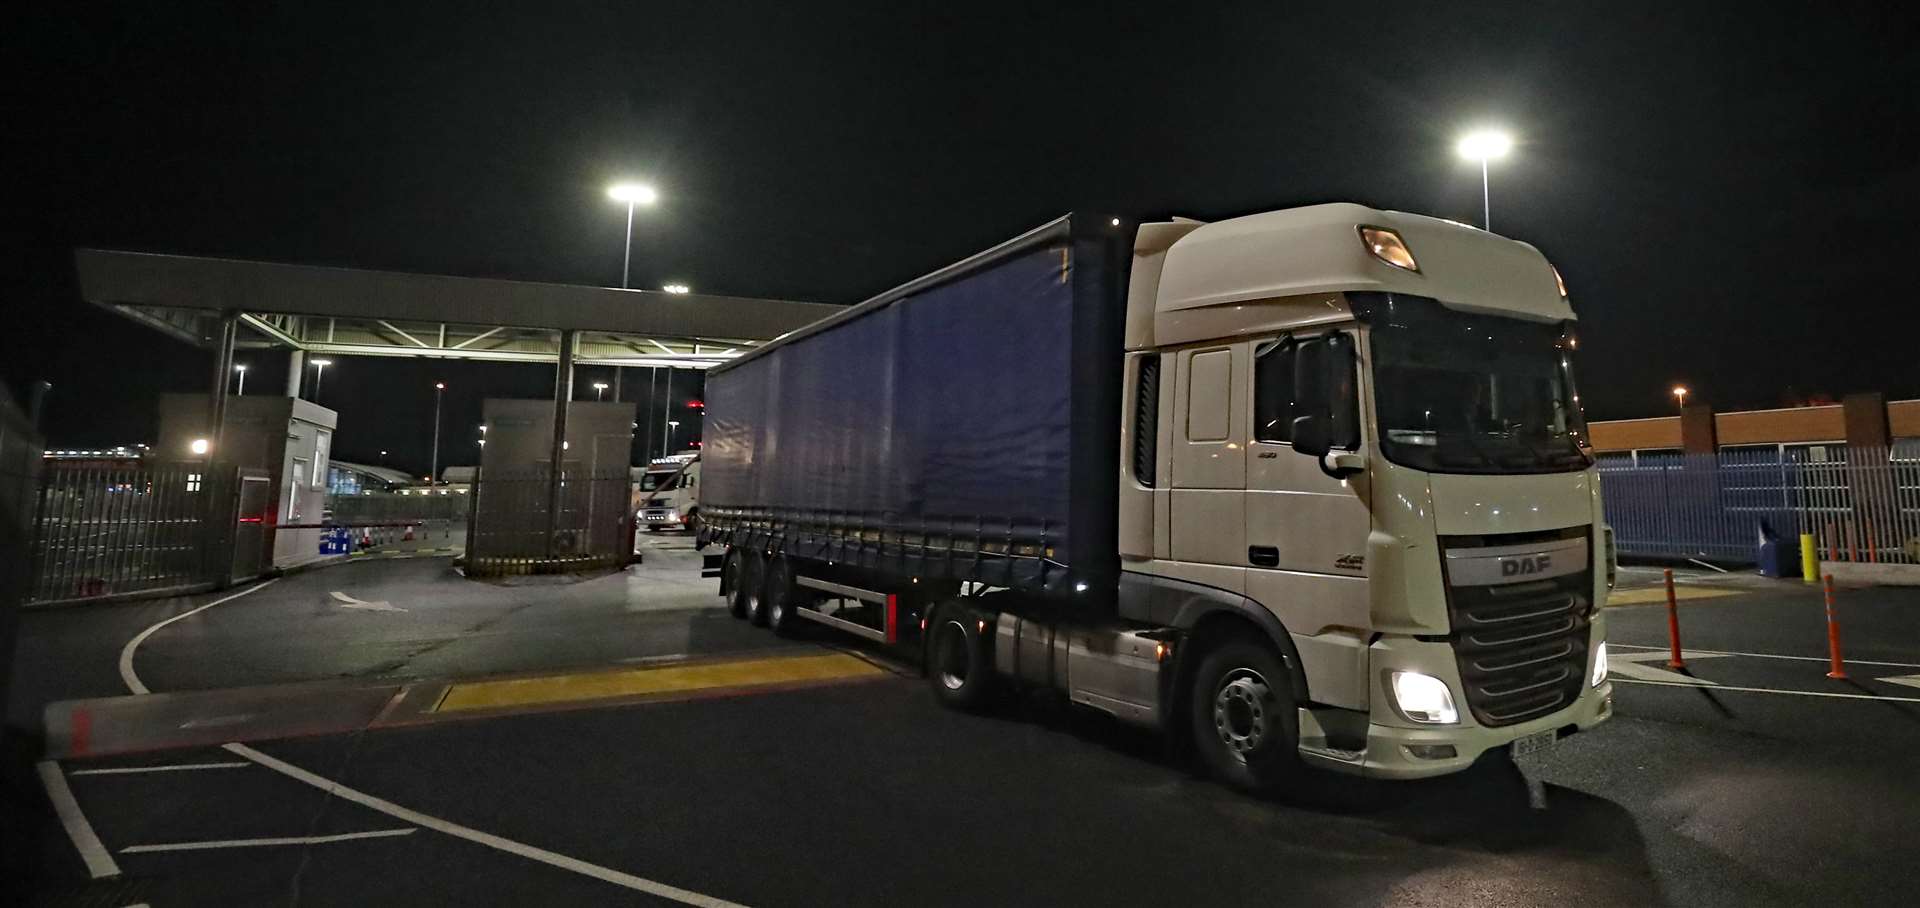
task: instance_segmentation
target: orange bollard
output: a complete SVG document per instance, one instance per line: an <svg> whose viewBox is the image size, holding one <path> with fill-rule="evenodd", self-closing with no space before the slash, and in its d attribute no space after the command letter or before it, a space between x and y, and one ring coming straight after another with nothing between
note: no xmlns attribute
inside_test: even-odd
<svg viewBox="0 0 1920 908"><path fill-rule="evenodd" d="M1670 659L1668 664L1670 668L1681 669L1686 668L1682 655L1679 627L1677 619L1677 605L1672 568L1664 570L1665 589L1669 613Z"/></svg>
<svg viewBox="0 0 1920 908"><path fill-rule="evenodd" d="M1873 524L1869 522L1866 527L1866 535L1868 558L1869 563L1878 563L1877 552L1877 543L1875 531Z"/></svg>
<svg viewBox="0 0 1920 908"><path fill-rule="evenodd" d="M1848 563L1858 562L1856 525L1850 522L1847 526Z"/></svg>
<svg viewBox="0 0 1920 908"><path fill-rule="evenodd" d="M1832 575L1828 573L1825 577L1825 595L1826 613L1830 659L1830 670L1826 676L1835 679L1848 679L1842 656L1838 625L1834 605L1834 588Z"/></svg>

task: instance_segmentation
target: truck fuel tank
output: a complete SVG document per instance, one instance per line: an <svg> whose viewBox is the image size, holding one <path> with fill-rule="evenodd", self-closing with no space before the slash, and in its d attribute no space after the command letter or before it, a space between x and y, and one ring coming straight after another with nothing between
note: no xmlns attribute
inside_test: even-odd
<svg viewBox="0 0 1920 908"><path fill-rule="evenodd" d="M1025 684L1048 687L1065 692L1070 701L1097 709L1133 724L1157 728L1164 713L1161 702L1161 673L1170 663L1170 645L1152 630L1048 622L1001 612L995 622L994 663L1000 673Z"/></svg>

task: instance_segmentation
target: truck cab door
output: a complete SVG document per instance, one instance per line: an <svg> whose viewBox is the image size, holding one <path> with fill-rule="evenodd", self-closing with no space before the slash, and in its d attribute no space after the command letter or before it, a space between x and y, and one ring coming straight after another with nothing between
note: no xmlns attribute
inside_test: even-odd
<svg viewBox="0 0 1920 908"><path fill-rule="evenodd" d="M1169 556L1172 561L1185 563L1184 578L1237 592L1241 591L1246 557L1245 529L1246 445L1248 424L1247 391L1250 384L1249 343L1179 350L1172 422Z"/></svg>
<svg viewBox="0 0 1920 908"><path fill-rule="evenodd" d="M1365 644L1369 607L1365 560L1371 515L1362 493L1366 483L1334 478L1323 471L1317 458L1294 451L1290 433L1298 410L1294 384L1295 337L1283 337L1252 344L1251 427L1245 497L1246 595L1274 613L1289 632L1302 655L1314 700L1332 705L1365 708Z"/></svg>

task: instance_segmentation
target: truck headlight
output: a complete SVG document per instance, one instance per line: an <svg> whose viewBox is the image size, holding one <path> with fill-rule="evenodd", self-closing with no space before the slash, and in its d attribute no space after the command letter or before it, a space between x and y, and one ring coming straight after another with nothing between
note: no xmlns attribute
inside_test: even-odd
<svg viewBox="0 0 1920 908"><path fill-rule="evenodd" d="M1415 722L1435 724L1451 724L1458 721L1458 713L1449 689L1445 682L1433 676L1411 671L1396 671L1391 673L1391 686L1396 705L1402 714Z"/></svg>
<svg viewBox="0 0 1920 908"><path fill-rule="evenodd" d="M1595 655L1590 680L1590 686L1597 687L1606 681L1608 675L1607 646L1605 641L1600 641L1595 648Z"/></svg>

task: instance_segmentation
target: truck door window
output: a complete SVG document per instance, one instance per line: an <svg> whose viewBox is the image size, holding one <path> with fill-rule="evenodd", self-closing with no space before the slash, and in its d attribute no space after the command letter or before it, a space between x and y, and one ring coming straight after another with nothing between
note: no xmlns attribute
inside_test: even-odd
<svg viewBox="0 0 1920 908"><path fill-rule="evenodd" d="M1232 351L1224 349L1193 354L1189 365L1187 439L1192 442L1225 441L1229 435L1232 362Z"/></svg>
<svg viewBox="0 0 1920 908"><path fill-rule="evenodd" d="M1293 372L1297 345L1291 338L1283 338L1257 346L1255 352L1255 378L1254 401L1255 413L1254 436L1258 442L1290 444L1293 420L1298 414Z"/></svg>

